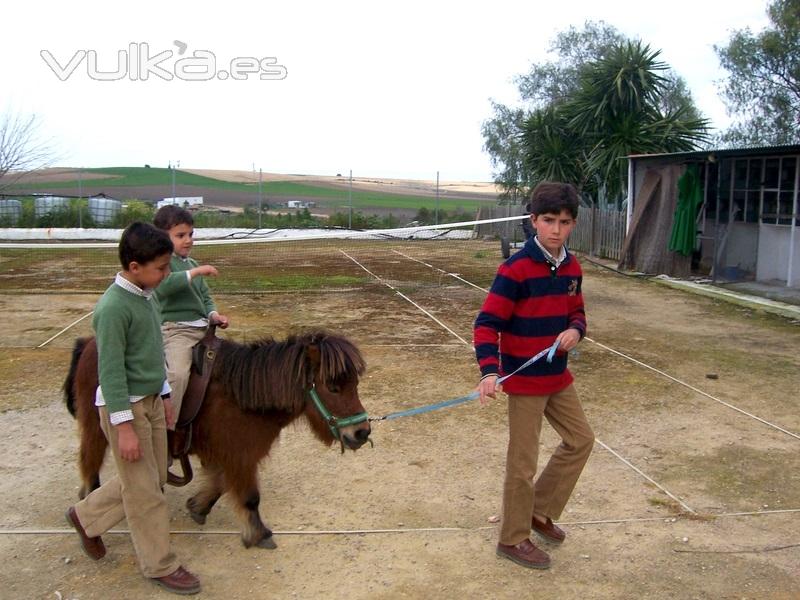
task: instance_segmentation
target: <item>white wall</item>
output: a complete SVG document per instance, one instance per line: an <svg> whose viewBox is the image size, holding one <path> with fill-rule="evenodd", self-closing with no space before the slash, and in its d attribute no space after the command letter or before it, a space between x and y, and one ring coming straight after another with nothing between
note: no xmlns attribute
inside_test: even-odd
<svg viewBox="0 0 800 600"><path fill-rule="evenodd" d="M722 232L718 243L722 244L722 238L725 237L725 244L721 251L719 268L737 267L742 271L745 278L757 277L759 244L759 224L735 222L727 225L723 224L719 226ZM708 268L713 265L717 224L710 220L705 224L705 233L700 235L702 253L700 262Z"/></svg>
<svg viewBox="0 0 800 600"><path fill-rule="evenodd" d="M725 251L723 256L724 266L737 266L742 270L751 273L755 273L757 269L758 240L759 234L758 224L750 223L735 222L728 225L729 231Z"/></svg>
<svg viewBox="0 0 800 600"><path fill-rule="evenodd" d="M787 226L760 224L759 229L758 262L756 276L757 281L779 280L787 282L791 228ZM793 273L794 287L800 287L800 227L795 232L795 243L793 259Z"/></svg>

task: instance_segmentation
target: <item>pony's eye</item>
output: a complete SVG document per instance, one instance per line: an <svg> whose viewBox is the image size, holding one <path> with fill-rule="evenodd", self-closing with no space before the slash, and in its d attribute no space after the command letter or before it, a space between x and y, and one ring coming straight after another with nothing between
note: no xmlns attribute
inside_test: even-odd
<svg viewBox="0 0 800 600"><path fill-rule="evenodd" d="M326 386L331 393L337 394L341 392L341 388L340 386L333 383L331 383Z"/></svg>

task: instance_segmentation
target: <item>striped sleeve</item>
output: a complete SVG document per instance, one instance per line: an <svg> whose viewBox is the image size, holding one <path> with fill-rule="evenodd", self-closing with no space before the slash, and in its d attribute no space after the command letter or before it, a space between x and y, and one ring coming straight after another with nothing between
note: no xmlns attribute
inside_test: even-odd
<svg viewBox="0 0 800 600"><path fill-rule="evenodd" d="M568 296L568 327L576 329L580 334L581 340L585 337L587 329L587 322L582 293L582 274L577 279L577 285L576 292L573 296Z"/></svg>
<svg viewBox="0 0 800 600"><path fill-rule="evenodd" d="M475 321L474 327L473 343L482 378L487 375L498 374L500 369L499 354L499 339L500 333L508 329L519 290L519 283L505 264L500 267L486 299Z"/></svg>

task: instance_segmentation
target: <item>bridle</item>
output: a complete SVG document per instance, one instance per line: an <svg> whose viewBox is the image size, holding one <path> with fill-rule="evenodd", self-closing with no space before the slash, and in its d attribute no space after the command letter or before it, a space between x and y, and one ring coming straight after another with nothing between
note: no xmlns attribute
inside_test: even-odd
<svg viewBox="0 0 800 600"><path fill-rule="evenodd" d="M336 417L327 409L316 391L316 384L313 384L309 390L309 395L316 408L328 426L334 438L343 443L341 436L340 428L355 425L368 421L368 415L365 411L346 417Z"/></svg>

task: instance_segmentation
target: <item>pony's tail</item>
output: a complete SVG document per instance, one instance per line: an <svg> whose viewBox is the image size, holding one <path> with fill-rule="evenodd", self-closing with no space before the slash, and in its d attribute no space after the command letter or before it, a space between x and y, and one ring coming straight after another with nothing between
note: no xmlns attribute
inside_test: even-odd
<svg viewBox="0 0 800 600"><path fill-rule="evenodd" d="M66 406L70 414L75 418L76 416L76 400L74 386L78 363L81 356L88 341L88 338L77 338L73 348L69 370L63 385L63 393Z"/></svg>

